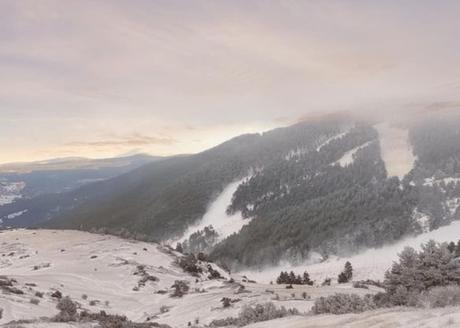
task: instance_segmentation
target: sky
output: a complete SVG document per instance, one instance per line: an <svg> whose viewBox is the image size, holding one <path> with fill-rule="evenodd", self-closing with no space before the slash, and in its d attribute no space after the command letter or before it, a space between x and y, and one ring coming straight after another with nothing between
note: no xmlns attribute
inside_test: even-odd
<svg viewBox="0 0 460 328"><path fill-rule="evenodd" d="M0 163L73 156L105 157L144 152L159 155L199 152L237 135L261 131L294 123L305 117L329 112L358 109L371 112L412 108L457 108L460 103L460 43L457 38L460 27L460 1L324 1L214 0L210 1L140 0L0 0Z"/></svg>

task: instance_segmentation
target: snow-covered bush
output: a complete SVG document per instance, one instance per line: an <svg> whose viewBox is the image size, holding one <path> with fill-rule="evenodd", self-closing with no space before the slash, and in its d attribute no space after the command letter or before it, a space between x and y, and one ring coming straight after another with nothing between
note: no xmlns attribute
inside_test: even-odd
<svg viewBox="0 0 460 328"><path fill-rule="evenodd" d="M354 313L358 313L366 311L375 309L377 307L373 299L372 295L367 295L363 297L353 294L342 294L338 293L338 294L318 298L312 308L312 312L315 314L322 314L326 313L337 314Z"/></svg>
<svg viewBox="0 0 460 328"><path fill-rule="evenodd" d="M38 305L40 302L41 301L37 298L31 298L30 301L31 304Z"/></svg>
<svg viewBox="0 0 460 328"><path fill-rule="evenodd" d="M226 297L222 298L221 300L223 308L227 308L231 306L231 299Z"/></svg>
<svg viewBox="0 0 460 328"><path fill-rule="evenodd" d="M60 312L54 317L54 321L61 322L76 321L77 317L77 305L76 303L72 301L70 297L67 296L61 299L60 299L56 307Z"/></svg>
<svg viewBox="0 0 460 328"><path fill-rule="evenodd" d="M177 280L176 280L174 284L171 287L173 288L173 292L171 293L171 297L181 297L186 294L187 294L189 290L189 286L187 281Z"/></svg>
<svg viewBox="0 0 460 328"><path fill-rule="evenodd" d="M104 311L100 311L99 313L90 313L82 310L78 319L83 322L93 322L95 321L99 323L98 327L103 328L149 328L153 327L164 328L172 328L168 325L164 324L159 324L154 322L142 323L135 323L127 319L127 317L123 315L108 314Z"/></svg>
<svg viewBox="0 0 460 328"><path fill-rule="evenodd" d="M198 274L202 273L202 268L197 264L198 260L196 258L193 254L188 254L188 255L181 257L178 261L179 266L186 272L190 273L195 276L198 276Z"/></svg>
<svg viewBox="0 0 460 328"><path fill-rule="evenodd" d="M321 285L322 286L330 286L331 284L331 278L325 278L325 279Z"/></svg>
<svg viewBox="0 0 460 328"><path fill-rule="evenodd" d="M353 285L353 289L354 288L369 289L369 287L365 284L361 282L353 282L352 287Z"/></svg>
<svg viewBox="0 0 460 328"><path fill-rule="evenodd" d="M211 327L238 326L245 326L249 324L258 322L271 320L299 314L298 310L294 308L292 309L287 309L284 307L277 308L273 303L269 302L262 304L258 304L254 306L244 306L242 310L236 318L230 317L225 319L221 319L215 320L210 323Z"/></svg>

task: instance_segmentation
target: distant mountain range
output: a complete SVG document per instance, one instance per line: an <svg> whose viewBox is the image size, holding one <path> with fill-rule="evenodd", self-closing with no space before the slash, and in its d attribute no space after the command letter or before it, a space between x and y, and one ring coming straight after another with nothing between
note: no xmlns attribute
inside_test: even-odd
<svg viewBox="0 0 460 328"><path fill-rule="evenodd" d="M102 159L72 158L63 158L27 163L13 163L0 165L0 226L17 225L21 226L26 225L36 216L40 217L40 211L34 211L34 204L42 203L43 199L58 198L64 193L69 192L87 184L109 179L137 168L147 163L162 159L161 157L156 157L142 154L132 156ZM14 218L18 220L11 221ZM30 220L26 218L30 216Z"/></svg>
<svg viewBox="0 0 460 328"><path fill-rule="evenodd" d="M283 259L302 260L315 254L326 258L329 254L353 252L366 247L376 247L399 240L406 236L434 229L460 217L460 121L457 116L435 113L409 121L389 123L358 119L351 116L336 116L305 122L259 134L243 135L199 154L153 160L132 170L126 170L115 176L64 191L40 194L31 198L21 199L0 207L0 218L13 214L22 213L3 223L10 226L40 226L98 231L136 238L166 242L177 239L189 228L197 225L225 188L236 181L240 182L225 209L226 213L214 220L225 220L225 215L240 215L245 224L241 230L231 235L218 237L214 228L196 231L183 245L186 249L209 252L212 259L235 267L273 264Z"/></svg>

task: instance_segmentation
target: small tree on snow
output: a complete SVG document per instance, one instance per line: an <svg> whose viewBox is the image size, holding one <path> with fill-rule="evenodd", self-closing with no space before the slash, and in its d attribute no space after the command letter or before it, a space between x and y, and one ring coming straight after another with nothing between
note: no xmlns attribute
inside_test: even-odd
<svg viewBox="0 0 460 328"><path fill-rule="evenodd" d="M183 253L183 247L181 243L177 243L175 250L180 253Z"/></svg>
<svg viewBox="0 0 460 328"><path fill-rule="evenodd" d="M311 280L309 275L307 271L305 271L303 275L302 284L309 285L313 285L313 281Z"/></svg>
<svg viewBox="0 0 460 328"><path fill-rule="evenodd" d="M353 269L351 264L348 260L345 264L344 269L339 275L338 278L338 282L341 283L345 283L350 282L353 276Z"/></svg>
<svg viewBox="0 0 460 328"><path fill-rule="evenodd" d="M187 293L189 291L189 287L188 282L180 280L176 280L174 284L172 285L173 291L171 295L171 297L181 297Z"/></svg>

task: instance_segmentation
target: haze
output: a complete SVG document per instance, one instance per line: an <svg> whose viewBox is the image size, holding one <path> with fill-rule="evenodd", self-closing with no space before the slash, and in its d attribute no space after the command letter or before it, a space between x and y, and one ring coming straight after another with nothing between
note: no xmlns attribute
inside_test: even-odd
<svg viewBox="0 0 460 328"><path fill-rule="evenodd" d="M362 110L370 114L411 109L458 109L460 84L460 46L458 42L460 4L455 1L205 1L87 1L83 0L55 1L2 0L0 6L0 162L24 161L67 156L104 157L139 152L163 155L198 152L242 133L257 132L292 123L309 116L340 110Z"/></svg>

